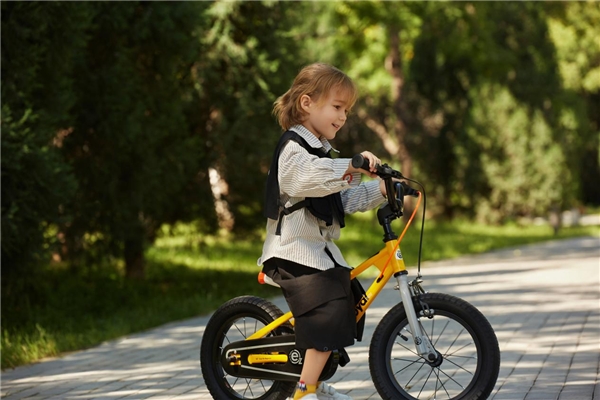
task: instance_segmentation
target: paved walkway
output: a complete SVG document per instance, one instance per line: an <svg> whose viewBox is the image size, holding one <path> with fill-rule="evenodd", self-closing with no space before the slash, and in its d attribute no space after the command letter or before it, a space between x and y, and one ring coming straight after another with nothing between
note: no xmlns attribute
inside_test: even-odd
<svg viewBox="0 0 600 400"><path fill-rule="evenodd" d="M423 271L426 291L451 293L474 304L488 317L498 336L502 357L500 376L490 400L600 400L600 240L596 238L579 238L505 250L449 261L428 263ZM204 327L210 317L206 316L164 326L57 359L1 372L1 396L8 400L27 399L211 399L201 377L199 366L199 347ZM344 368L340 368L330 381L339 391L348 393L356 400L379 399L368 372L368 344L375 325L399 297L391 282L369 310L365 340L349 349L352 362ZM279 298L274 301L283 309L285 302Z"/></svg>

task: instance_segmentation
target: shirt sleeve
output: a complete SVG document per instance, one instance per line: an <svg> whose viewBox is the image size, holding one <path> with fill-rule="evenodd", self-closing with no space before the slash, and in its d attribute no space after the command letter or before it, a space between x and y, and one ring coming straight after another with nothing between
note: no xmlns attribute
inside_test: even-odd
<svg viewBox="0 0 600 400"><path fill-rule="evenodd" d="M358 186L350 188L341 192L342 201L344 208L344 212L347 214L351 214L357 212L364 212L375 208L382 204L386 199L382 194L379 185L379 179L366 182L361 182Z"/></svg>
<svg viewBox="0 0 600 400"><path fill-rule="evenodd" d="M289 141L281 151L278 163L278 175L280 190L291 197L323 197L333 193L339 192L350 187L349 183L342 178L348 167L351 159L345 158L332 159L328 158L320 158L309 153L301 146L293 141Z"/></svg>

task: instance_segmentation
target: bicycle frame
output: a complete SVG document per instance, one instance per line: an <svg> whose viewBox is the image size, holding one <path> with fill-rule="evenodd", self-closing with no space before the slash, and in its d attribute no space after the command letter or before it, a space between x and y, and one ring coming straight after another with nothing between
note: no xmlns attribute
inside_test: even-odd
<svg viewBox="0 0 600 400"><path fill-rule="evenodd" d="M357 322L361 318L391 278L396 277L400 293L414 338L416 349L419 355L429 360L434 360L437 356L436 351L427 336L422 330L415 312L412 300L415 294L408 283L406 266L399 245L415 214L420 205L421 195L419 192L419 202L398 240L389 240L385 242L385 247L351 271L351 279L355 279L369 268L375 266L380 272L355 307ZM293 317L292 312L288 312L249 336L246 340L260 339L283 324L289 321L293 326Z"/></svg>

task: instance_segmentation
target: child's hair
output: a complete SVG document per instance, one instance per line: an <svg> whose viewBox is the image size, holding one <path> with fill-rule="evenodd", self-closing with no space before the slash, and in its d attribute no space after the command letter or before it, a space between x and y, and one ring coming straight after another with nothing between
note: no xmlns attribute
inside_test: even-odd
<svg viewBox="0 0 600 400"><path fill-rule="evenodd" d="M356 100L358 95L356 87L354 83L345 73L330 65L323 63L313 63L303 68L296 77L290 89L275 101L273 112L282 128L287 131L291 126L302 123L305 119L306 115L300 104L300 100L303 95L308 95L318 103L324 100L331 90L335 88L344 92L348 95L349 101L347 107L350 111Z"/></svg>

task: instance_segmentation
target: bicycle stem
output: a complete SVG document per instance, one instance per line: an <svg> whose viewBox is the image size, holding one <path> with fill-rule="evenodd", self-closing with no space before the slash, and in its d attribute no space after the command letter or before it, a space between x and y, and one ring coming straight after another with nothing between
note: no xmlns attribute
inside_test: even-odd
<svg viewBox="0 0 600 400"><path fill-rule="evenodd" d="M398 286L408 320L414 339L414 343L417 351L420 356L429 361L434 361L437 357L437 353L426 334L423 331L417 317L413 304L412 297L412 293L409 287L407 274L404 270L404 273L397 274L396 278L398 282Z"/></svg>

